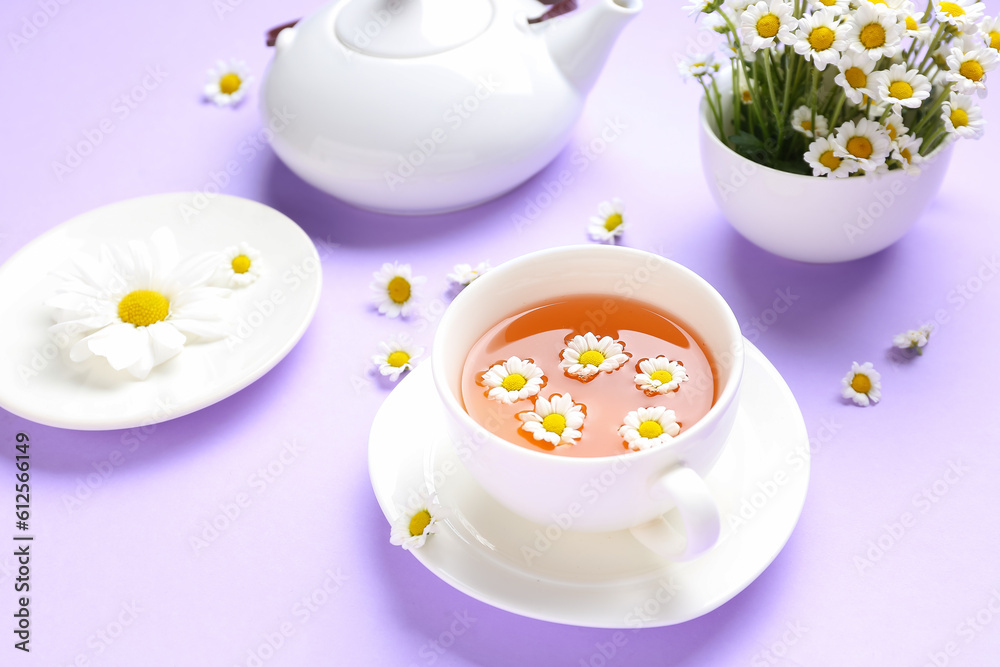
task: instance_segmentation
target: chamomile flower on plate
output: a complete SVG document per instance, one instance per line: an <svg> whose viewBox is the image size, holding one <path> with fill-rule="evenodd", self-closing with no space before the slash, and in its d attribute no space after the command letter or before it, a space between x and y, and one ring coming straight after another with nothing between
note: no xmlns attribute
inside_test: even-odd
<svg viewBox="0 0 1000 667"><path fill-rule="evenodd" d="M624 214L625 206L621 199L613 198L613 200L601 202L598 206L598 215L590 218L590 223L588 227L588 232L591 239L598 242L614 244L618 238L622 236L626 228Z"/></svg>
<svg viewBox="0 0 1000 667"><path fill-rule="evenodd" d="M483 386L487 387L487 398L505 404L510 404L536 395L546 383L546 379L542 370L531 359L523 360L513 355L505 361L494 365L483 374L480 379Z"/></svg>
<svg viewBox="0 0 1000 667"><path fill-rule="evenodd" d="M458 287L465 287L491 269L489 262L481 262L474 266L467 264L455 264L453 271L446 276L451 284Z"/></svg>
<svg viewBox="0 0 1000 667"><path fill-rule="evenodd" d="M977 139L981 137L985 130L985 121L982 117L981 109L970 95L952 93L947 101L942 104L941 117L945 130L951 135L963 138Z"/></svg>
<svg viewBox="0 0 1000 667"><path fill-rule="evenodd" d="M835 77L835 82L843 88L848 99L855 104L861 104L865 96L874 97L875 93L869 82L875 67L875 61L865 53L852 50L848 50L840 59L837 65L839 72Z"/></svg>
<svg viewBox="0 0 1000 667"><path fill-rule="evenodd" d="M100 356L116 371L124 370L139 380L145 379L153 369L180 354L187 343L221 340L228 332L228 324L222 319L223 299L231 294L231 290L206 285L217 269L218 253L201 253L180 261L173 232L162 227L151 235L149 242L133 241L123 247L101 246L98 258L82 253L76 256L74 270L60 276L63 281L55 294L45 304L54 309L56 322L49 330L53 335L68 336L75 341L69 351L70 360L78 363Z"/></svg>
<svg viewBox="0 0 1000 667"><path fill-rule="evenodd" d="M222 261L219 271L222 280L229 288L240 288L245 287L253 283L261 276L263 265L260 252L245 242L228 248L222 252Z"/></svg>
<svg viewBox="0 0 1000 667"><path fill-rule="evenodd" d="M863 118L856 122L849 121L841 125L831 137L831 143L834 149L834 153L837 157L855 160L866 171L873 171L885 162L890 153L891 143L888 134L882 126L875 121Z"/></svg>
<svg viewBox="0 0 1000 667"><path fill-rule="evenodd" d="M221 60L217 61L216 66L207 71L207 81L204 87L204 95L217 106L238 106L246 96L249 86L254 79L244 61L231 58L228 62Z"/></svg>
<svg viewBox="0 0 1000 667"><path fill-rule="evenodd" d="M829 65L835 64L840 60L841 54L847 47L846 34L849 28L847 24L840 21L838 15L832 11L825 9L821 9L799 19L793 46L795 52L813 62L817 70L822 71Z"/></svg>
<svg viewBox="0 0 1000 667"><path fill-rule="evenodd" d="M808 106L802 105L793 112L791 122L793 130L802 134L810 138L817 136L822 137L827 135L828 131L828 122L826 118L820 114L816 114L815 119L815 129L813 126L812 110Z"/></svg>
<svg viewBox="0 0 1000 667"><path fill-rule="evenodd" d="M680 432L680 426L676 419L675 412L663 406L641 408L630 412L624 417L623 424L619 429L619 433L624 439L630 450L637 451L642 451L668 443L674 437Z"/></svg>
<svg viewBox="0 0 1000 667"><path fill-rule="evenodd" d="M610 373L622 367L631 356L624 349L624 343L607 336L599 338L590 331L582 335L577 335L567 341L566 346L560 353L561 360L560 367L566 375L584 381L589 381L602 372Z"/></svg>
<svg viewBox="0 0 1000 667"><path fill-rule="evenodd" d="M880 103L891 105L895 113L899 113L902 107L913 109L918 108L924 100L930 96L931 88L931 83L929 79L915 69L910 69L904 64L893 64L888 69L875 73L875 89Z"/></svg>
<svg viewBox="0 0 1000 667"><path fill-rule="evenodd" d="M437 532L439 522L445 515L435 494L422 496L417 503L403 511L397 519L392 523L390 535L390 543L406 550L418 549L424 546L429 536Z"/></svg>
<svg viewBox="0 0 1000 667"><path fill-rule="evenodd" d="M424 348L411 344L410 340L399 337L379 343L377 353L372 356L372 361L381 375L388 377L394 383L405 372L413 369L415 360L423 354Z"/></svg>
<svg viewBox="0 0 1000 667"><path fill-rule="evenodd" d="M877 61L883 57L893 57L899 52L905 24L901 24L892 10L881 8L884 6L863 1L858 8L847 20L848 29L844 35L850 49L859 53L865 53L872 61Z"/></svg>
<svg viewBox="0 0 1000 667"><path fill-rule="evenodd" d="M420 287L426 280L426 277L413 277L410 265L395 263L384 263L382 268L373 274L374 279L369 288L374 292L373 301L379 312L391 318L409 315L416 307L416 301L419 296Z"/></svg>
<svg viewBox="0 0 1000 667"><path fill-rule="evenodd" d="M638 364L638 372L634 377L634 382L637 388L650 396L677 391L682 383L688 381L689 377L683 365L677 361L671 361L667 356L658 356L651 359L643 359Z"/></svg>
<svg viewBox="0 0 1000 667"><path fill-rule="evenodd" d="M859 163L855 159L843 158L837 156L833 145L828 137L821 137L810 144L804 158L812 169L814 176L827 176L833 178L845 178L860 169Z"/></svg>
<svg viewBox="0 0 1000 667"><path fill-rule="evenodd" d="M868 362L861 364L853 361L852 368L842 380L842 396L860 406L865 407L878 402L881 397L881 390L880 375L874 368L872 363Z"/></svg>
<svg viewBox="0 0 1000 667"><path fill-rule="evenodd" d="M535 400L533 410L518 413L517 417L522 423L520 429L535 440L546 442L554 446L574 444L582 435L581 429L584 423L586 413L583 405L575 403L570 393L562 394L553 394L547 399L540 396Z"/></svg>

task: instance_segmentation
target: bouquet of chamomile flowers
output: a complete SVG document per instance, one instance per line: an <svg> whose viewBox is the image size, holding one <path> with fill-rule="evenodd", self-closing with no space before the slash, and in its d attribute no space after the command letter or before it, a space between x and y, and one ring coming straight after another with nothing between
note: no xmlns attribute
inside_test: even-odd
<svg viewBox="0 0 1000 667"><path fill-rule="evenodd" d="M700 17L704 26L720 34L721 59L716 53L690 56L678 65L683 75L700 81L720 138L734 151L759 163L789 172L837 178L902 169L919 174L920 164L956 138L980 138L986 125L975 97L986 96L986 75L1000 62L1000 18L986 18L984 4L974 0L930 1L921 9L909 0L696 0L686 8ZM719 77L731 77L731 95L720 92Z"/></svg>

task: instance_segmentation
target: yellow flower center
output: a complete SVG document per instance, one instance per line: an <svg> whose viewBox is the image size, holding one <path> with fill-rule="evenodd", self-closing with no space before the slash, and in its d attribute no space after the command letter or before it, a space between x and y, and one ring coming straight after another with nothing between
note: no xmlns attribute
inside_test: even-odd
<svg viewBox="0 0 1000 667"><path fill-rule="evenodd" d="M416 513L411 519L409 526L410 535L414 537L422 535L424 531L430 523L432 519L430 512L425 509Z"/></svg>
<svg viewBox="0 0 1000 667"><path fill-rule="evenodd" d="M861 30L859 38L863 46L867 49L872 49L881 47L885 44L886 40L885 30L881 24L877 23L870 23Z"/></svg>
<svg viewBox="0 0 1000 667"><path fill-rule="evenodd" d="M653 373L649 376L651 380L655 380L660 382L663 384L668 384L673 380L673 376L671 372L666 370L658 370Z"/></svg>
<svg viewBox="0 0 1000 667"><path fill-rule="evenodd" d="M807 132L812 130L812 125L811 120L803 120L800 125Z"/></svg>
<svg viewBox="0 0 1000 667"><path fill-rule="evenodd" d="M757 21L756 28L759 35L764 38L769 38L773 37L778 33L780 26L780 20L774 13L770 13L763 16Z"/></svg>
<svg viewBox="0 0 1000 667"><path fill-rule="evenodd" d="M950 118L951 122L954 127L963 127L967 126L969 122L968 113L964 110L960 108L956 108L951 111Z"/></svg>
<svg viewBox="0 0 1000 667"><path fill-rule="evenodd" d="M250 269L251 261L246 255L238 255L232 260L231 265L233 271L238 274L244 274Z"/></svg>
<svg viewBox="0 0 1000 667"><path fill-rule="evenodd" d="M502 387L508 391L519 391L527 384L527 380L522 374L512 373L505 377L502 382Z"/></svg>
<svg viewBox="0 0 1000 667"><path fill-rule="evenodd" d="M851 386L854 391L862 394L866 394L871 390L872 386L870 378L863 374L856 374L851 382Z"/></svg>
<svg viewBox="0 0 1000 667"><path fill-rule="evenodd" d="M918 30L918 24L916 20L911 16L907 16L905 19L905 23L907 30L914 31Z"/></svg>
<svg viewBox="0 0 1000 667"><path fill-rule="evenodd" d="M832 45L834 41L835 35L834 31L825 26L820 26L811 31L808 40L812 48L817 51L823 51L829 49Z"/></svg>
<svg viewBox="0 0 1000 667"><path fill-rule="evenodd" d="M941 2L939 5L939 9L946 14L952 17L957 17L965 15L965 9L956 3L950 2Z"/></svg>
<svg viewBox="0 0 1000 667"><path fill-rule="evenodd" d="M891 141L895 141L898 135L897 128L892 124L888 124L885 126Z"/></svg>
<svg viewBox="0 0 1000 667"><path fill-rule="evenodd" d="M623 222L623 216L618 213L613 213L607 217L605 222L604 227L606 231L611 232L621 226Z"/></svg>
<svg viewBox="0 0 1000 667"><path fill-rule="evenodd" d="M840 167L842 160L834 154L832 150L827 150L819 157L819 163L833 171Z"/></svg>
<svg viewBox="0 0 1000 667"><path fill-rule="evenodd" d="M861 68L857 67L851 67L844 72L845 78L852 88L862 88L866 86L867 82L867 76Z"/></svg>
<svg viewBox="0 0 1000 667"><path fill-rule="evenodd" d="M749 90L743 90L741 93L742 100L744 104L749 104L752 100L751 94Z"/></svg>
<svg viewBox="0 0 1000 667"><path fill-rule="evenodd" d="M542 421L542 425L545 430L549 432L561 435L565 429L567 424L565 416L557 413L553 413L546 416Z"/></svg>
<svg viewBox="0 0 1000 667"><path fill-rule="evenodd" d="M905 148L900 151L901 156L905 159L905 161L908 163L912 161L912 156L911 151L907 148Z"/></svg>
<svg viewBox="0 0 1000 667"><path fill-rule="evenodd" d="M902 100L912 97L913 93L913 89L911 85L905 81L896 81L889 85L889 94L894 98Z"/></svg>
<svg viewBox="0 0 1000 667"><path fill-rule="evenodd" d="M984 69L981 64L974 60L970 60L962 63L959 69L959 73L963 76L973 81L979 82L985 74Z"/></svg>
<svg viewBox="0 0 1000 667"><path fill-rule="evenodd" d="M994 49L1000 50L1000 31L993 31L988 34L989 42L989 46Z"/></svg>
<svg viewBox="0 0 1000 667"><path fill-rule="evenodd" d="M118 315L123 322L139 327L147 326L165 320L169 313L169 300L159 292L151 290L135 290L123 297L118 306Z"/></svg>
<svg viewBox="0 0 1000 667"><path fill-rule="evenodd" d="M387 288L387 292L390 299L397 304L402 304L407 302L411 296L411 286L408 280L400 276L396 276L389 281Z"/></svg>
<svg viewBox="0 0 1000 667"><path fill-rule="evenodd" d="M638 429L639 435L644 438L655 438L663 434L664 430L662 426L655 420L648 420L641 423Z"/></svg>
<svg viewBox="0 0 1000 667"><path fill-rule="evenodd" d="M395 351L388 355L387 362L392 367L400 368L406 365L411 359L410 355L407 352L399 350L401 351Z"/></svg>
<svg viewBox="0 0 1000 667"><path fill-rule="evenodd" d="M848 140L847 145L847 149L850 154L861 159L867 159L873 154L873 147L869 139L863 136L855 136Z"/></svg>
<svg viewBox="0 0 1000 667"><path fill-rule="evenodd" d="M240 77L234 73L227 73L220 79L219 86L221 92L225 94L230 95L239 90L242 84Z"/></svg>
<svg viewBox="0 0 1000 667"><path fill-rule="evenodd" d="M820 2L826 6L833 6L836 4L837 0L820 0Z"/></svg>
<svg viewBox="0 0 1000 667"><path fill-rule="evenodd" d="M605 361L606 357L600 352L596 350L588 350L579 356L579 363L583 365L587 365L600 366Z"/></svg>

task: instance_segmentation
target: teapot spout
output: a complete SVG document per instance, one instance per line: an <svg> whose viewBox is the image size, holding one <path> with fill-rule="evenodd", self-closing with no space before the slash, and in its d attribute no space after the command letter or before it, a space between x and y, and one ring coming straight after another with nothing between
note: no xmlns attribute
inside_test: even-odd
<svg viewBox="0 0 1000 667"><path fill-rule="evenodd" d="M588 93L596 81L621 31L642 10L642 0L599 0L585 9L572 12L550 22L545 36L552 59L563 74L582 94Z"/></svg>

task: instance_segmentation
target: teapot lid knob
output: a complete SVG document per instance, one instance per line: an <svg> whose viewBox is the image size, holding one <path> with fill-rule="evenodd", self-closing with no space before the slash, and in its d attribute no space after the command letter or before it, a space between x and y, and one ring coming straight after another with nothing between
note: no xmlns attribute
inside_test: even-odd
<svg viewBox="0 0 1000 667"><path fill-rule="evenodd" d="M450 50L470 41L484 32L492 22L494 14L493 0L348 0L340 10L335 23L335 34L345 47L369 56L387 58L409 58L427 56Z"/></svg>

